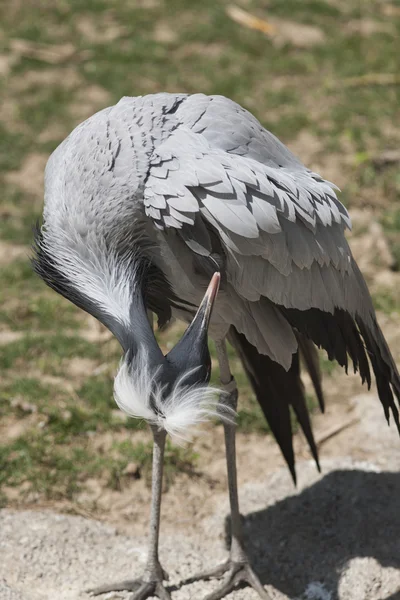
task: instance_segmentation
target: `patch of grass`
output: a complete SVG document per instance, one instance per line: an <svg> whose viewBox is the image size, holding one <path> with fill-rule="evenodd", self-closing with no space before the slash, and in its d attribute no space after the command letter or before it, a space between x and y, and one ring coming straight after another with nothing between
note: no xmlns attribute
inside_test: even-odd
<svg viewBox="0 0 400 600"><path fill-rule="evenodd" d="M29 260L28 259L18 259L10 263L3 266L0 273L0 286L2 297L5 297L7 290L11 290L15 293L19 293L28 285L30 289L34 292L38 289L42 288L43 284L39 278L33 270Z"/></svg>
<svg viewBox="0 0 400 600"><path fill-rule="evenodd" d="M5 303L4 311L0 316L0 322L6 324L16 330L24 330L28 327L39 331L52 330L56 327L58 328L77 329L81 322L76 308L62 298L52 295L36 296L12 301L10 307Z"/></svg>
<svg viewBox="0 0 400 600"><path fill-rule="evenodd" d="M382 217L381 222L388 240L394 261L392 267L393 271L400 272L400 207L395 206L394 208L387 211ZM400 183L399 185L399 193L400 191Z"/></svg>
<svg viewBox="0 0 400 600"><path fill-rule="evenodd" d="M152 456L152 443L135 443L130 440L114 444L110 452L104 454L93 448L87 437L71 427L68 435L54 435L54 425L52 433L47 427L43 430L31 430L8 445L0 445L0 491L3 486L21 488L23 496L49 499L72 498L84 487L85 481L89 478L99 478L113 489L120 489L123 484L125 467L131 462L137 463L139 473L150 483ZM193 474L197 458L193 450L176 447L168 440L166 445L164 466L166 488L170 485L178 471ZM3 503L7 502L3 497Z"/></svg>
<svg viewBox="0 0 400 600"><path fill-rule="evenodd" d="M259 433L271 433L271 430L268 424L261 408L254 396L250 396L246 400L244 407L239 407L237 421L241 431L248 433L252 432ZM315 398L307 395L306 398L306 405L311 415L317 410L317 403ZM297 432L299 428L299 424L292 408L290 408L292 428L293 433Z"/></svg>
<svg viewBox="0 0 400 600"><path fill-rule="evenodd" d="M2 207L2 213L0 221L0 238L5 241L25 245L31 244L33 237L33 227L39 216L38 212L30 207L24 209L7 211L7 207ZM15 207L14 201L9 207Z"/></svg>
<svg viewBox="0 0 400 600"><path fill-rule="evenodd" d="M117 479L110 482L112 487L119 487L123 471L129 462L137 463L142 474L145 478L149 486L151 482L153 447L153 442L143 443L135 443L130 440L125 441L115 445L114 447L118 452L121 458L119 474ZM186 473L190 475L194 475L198 456L190 447L182 447L174 445L167 437L164 456L164 466L165 486L168 487L173 481L177 473Z"/></svg>
<svg viewBox="0 0 400 600"><path fill-rule="evenodd" d="M104 346L91 343L87 341L78 335L66 335L63 333L55 333L47 335L30 335L28 334L19 340L0 347L0 366L4 369L15 369L22 368L27 364L35 364L45 372L49 372L55 374L60 371L63 359L70 359L76 357L83 357L96 359L107 358L111 361L120 355L115 351L107 352Z"/></svg>
<svg viewBox="0 0 400 600"><path fill-rule="evenodd" d="M241 402L237 412L237 423L240 431L246 433L270 433L270 429L260 406L254 396L250 396L247 400L244 407Z"/></svg>
<svg viewBox="0 0 400 600"><path fill-rule="evenodd" d="M33 229L35 224L38 220L40 215L33 195L21 191L16 185L12 185L5 181L1 181L2 186L0 200L0 239L5 241L23 245L28 247L32 244L33 236ZM2 270L8 268L2 266Z"/></svg>
<svg viewBox="0 0 400 600"><path fill-rule="evenodd" d="M124 418L124 413L120 412L115 402L113 395L113 377L109 376L94 376L86 379L83 385L77 391L77 395L84 406L85 412L85 419L92 423L91 428L99 431L103 431L108 429L119 430L125 429L132 430L136 430L141 429L146 426L142 420L133 418Z"/></svg>
<svg viewBox="0 0 400 600"><path fill-rule="evenodd" d="M392 290L383 289L378 292L375 292L372 296L373 302L376 310L382 311L387 314L390 314L394 312L400 312L400 294L395 295Z"/></svg>
<svg viewBox="0 0 400 600"><path fill-rule="evenodd" d="M28 150L28 146L26 138L22 133L10 133L6 126L0 121L0 172L5 172L18 169L22 159Z"/></svg>
<svg viewBox="0 0 400 600"><path fill-rule="evenodd" d="M77 479L83 465L88 463L82 461L83 455L77 448L69 448L67 452L50 443L47 437L38 432L18 439L8 446L0 446L0 485L6 485L12 487L18 487L23 486L23 492L26 494L34 492L46 498L71 498L78 489Z"/></svg>
<svg viewBox="0 0 400 600"><path fill-rule="evenodd" d="M18 398L27 403L39 408L46 406L48 402L54 395L51 387L42 383L37 379L33 377L27 377L21 376L4 384L2 391L2 398L4 401L0 406L0 415L11 414L12 400ZM14 414L21 416L21 403L15 403ZM26 411L22 411L22 416L26 415Z"/></svg>
<svg viewBox="0 0 400 600"><path fill-rule="evenodd" d="M109 376L104 375L102 376L96 376L88 377L83 384L78 390L77 393L80 399L90 408L97 411L108 410L115 407L115 403L111 403L110 398L112 398L113 392L113 379Z"/></svg>
<svg viewBox="0 0 400 600"><path fill-rule="evenodd" d="M276 135L285 139L288 139L289 137L298 135L300 131L310 126L310 121L308 115L303 111L298 110L294 112L283 116L277 120L270 122L264 122L265 126L270 130L273 129Z"/></svg>
<svg viewBox="0 0 400 600"><path fill-rule="evenodd" d="M23 119L32 136L39 133L49 124L49 119L56 109L58 118L64 120L69 118L68 108L73 90L60 87L55 87L49 86L44 88L43 85L39 87L36 86L29 90L29 103L21 103L20 113L21 119Z"/></svg>
<svg viewBox="0 0 400 600"><path fill-rule="evenodd" d="M28 258L29 251L27 248L27 259L18 259L4 266L0 273L0 302L3 306L3 310L0 315L0 323L4 323L13 329L22 331L28 328L32 330L47 330L65 328L72 329L78 327L80 323L78 310L68 301L48 289L34 271ZM29 294L24 293L28 287Z"/></svg>
<svg viewBox="0 0 400 600"><path fill-rule="evenodd" d="M288 17L297 22L314 23L320 23L322 16L325 20L327 17L336 20L341 17L341 12L334 4L323 1L319 1L313 0L300 3L295 0L288 0L283 3L278 0L274 0L269 3L269 10L276 15L283 17ZM329 23L330 21L324 21Z"/></svg>
<svg viewBox="0 0 400 600"><path fill-rule="evenodd" d="M321 351L320 353L319 351L319 361L321 372L323 376L326 375L331 376L334 372L336 369L338 365L337 361L333 361L329 360L325 352Z"/></svg>

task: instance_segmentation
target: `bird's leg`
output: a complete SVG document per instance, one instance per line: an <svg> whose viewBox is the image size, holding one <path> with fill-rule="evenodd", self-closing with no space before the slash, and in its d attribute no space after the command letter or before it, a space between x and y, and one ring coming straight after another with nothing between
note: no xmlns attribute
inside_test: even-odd
<svg viewBox="0 0 400 600"><path fill-rule="evenodd" d="M216 590L203 600L220 600L230 593L237 586L242 583L246 583L252 587L263 600L272 600L251 567L244 546L241 518L239 509L236 462L236 424L231 422L224 422L224 430L231 518L231 542L230 555L227 561L208 571L198 574L184 582L189 583L202 579L210 579L227 574L224 583ZM224 405L236 411L238 399L238 392L235 380L231 374L225 341L216 343L216 348L220 369L220 381L227 394L224 400Z"/></svg>
<svg viewBox="0 0 400 600"><path fill-rule="evenodd" d="M114 591L121 591L126 590L135 592L129 600L144 600L150 597L156 596L162 600L171 600L170 594L163 585L163 580L168 580L168 575L161 567L158 556L158 551L162 487L163 467L164 452L166 436L166 432L157 428L152 426L154 442L153 455L152 486L152 494L150 520L149 547L147 561L144 572L141 578L133 580L127 580L119 583L108 585L98 587L89 591L94 595L102 594Z"/></svg>

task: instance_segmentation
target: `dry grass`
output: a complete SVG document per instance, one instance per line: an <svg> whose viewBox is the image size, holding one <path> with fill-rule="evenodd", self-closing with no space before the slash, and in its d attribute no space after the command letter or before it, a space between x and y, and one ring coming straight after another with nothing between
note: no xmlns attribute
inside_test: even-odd
<svg viewBox="0 0 400 600"><path fill-rule="evenodd" d="M135 461L143 473L148 465L147 434L135 422L126 420L116 411L111 395L113 373L121 352L117 345L97 323L45 288L32 273L25 254L31 240L31 226L41 213L43 190L42 174L46 157L79 121L124 95L139 95L163 90L225 94L247 107L288 144L313 168L342 186L344 200L353 212L356 227L352 242L368 278L378 307L386 313L386 332L398 321L400 280L400 183L398 162L378 160L385 152L398 149L400 134L400 87L397 78L399 57L393 50L400 33L400 14L396 3L321 0L251 1L237 4L256 19L273 23L275 32L244 26L231 18L230 2L196 2L145 0L140 2L57 0L51 4L33 0L1 4L0 18L5 30L0 40L0 72L6 77L0 84L0 175L2 190L0 210L0 302L0 364L1 368L0 437L0 502L26 504L60 500L71 502L96 482L101 489L124 487L126 465ZM232 359L243 394L240 421L244 431L261 433L266 427L236 359ZM171 448L168 457L169 473L195 463L195 454ZM176 328L159 337L165 349L180 333ZM324 360L323 369L332 369Z"/></svg>

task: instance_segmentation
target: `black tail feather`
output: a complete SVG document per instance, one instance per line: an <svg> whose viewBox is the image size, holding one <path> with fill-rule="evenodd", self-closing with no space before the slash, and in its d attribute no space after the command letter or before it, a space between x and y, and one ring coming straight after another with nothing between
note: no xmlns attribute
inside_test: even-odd
<svg viewBox="0 0 400 600"><path fill-rule="evenodd" d="M307 440L319 470L318 452L314 439L305 399L304 389L300 376L300 366L298 353L294 355L292 366L288 372L280 365L265 355L260 354L254 346L249 343L244 335L239 333L235 328L231 327L229 339L241 358L244 368L268 423L275 438L279 445L291 473L294 482L296 483L295 461L293 447L290 409L291 405Z"/></svg>
<svg viewBox="0 0 400 600"><path fill-rule="evenodd" d="M385 415L388 421L391 412L400 434L400 424L399 411L396 405L394 395L400 400L400 377L381 330L375 319L367 325L360 317L354 318L344 310L336 309L334 314L325 313L318 309L311 309L304 311L279 307L282 313L295 330L306 336L318 346L326 350L330 359L336 359L340 365L347 369L347 355L351 358L355 372L359 371L363 383L366 382L369 388L371 384L370 361L375 375L379 397L384 409Z"/></svg>
<svg viewBox="0 0 400 600"><path fill-rule="evenodd" d="M354 373L358 371L360 372L362 383L366 382L369 390L371 386L371 376L370 369L365 348L356 325L352 317L347 312L336 310L334 316L334 317L341 331L343 339L345 340L347 353L348 353L353 363Z"/></svg>
<svg viewBox="0 0 400 600"><path fill-rule="evenodd" d="M308 372L311 378L313 385L319 404L321 412L325 413L325 404L322 386L318 352L313 342L306 338L300 334L297 334L297 338L301 356L305 363Z"/></svg>
<svg viewBox="0 0 400 600"><path fill-rule="evenodd" d="M230 341L238 352L262 410L279 445L294 480L296 482L295 466L290 415L291 404L309 445L313 456L319 469L318 455L305 400L303 385L300 376L299 353L301 353L312 380L322 412L325 408L320 376L318 358L314 344L326 350L330 360L336 360L347 372L349 356L353 364L354 371L359 372L362 380L370 387L371 381L370 362L374 373L379 396L388 422L391 413L400 434L400 417L396 399L400 405L400 377L382 332L375 318L368 325L358 317L354 318L344 310L336 309L334 314L326 313L318 309L310 309L306 311L278 307L296 333L300 351L293 356L293 362L288 372L280 365L265 355L260 354L247 340L245 336L231 326L229 337Z"/></svg>
<svg viewBox="0 0 400 600"><path fill-rule="evenodd" d="M400 404L400 377L389 350L379 325L375 321L373 331L366 327L362 320L357 318L357 324L365 343L375 376L380 400L383 406L386 418L389 424L391 411L398 430L400 435L400 427L399 412L394 399L393 390Z"/></svg>
<svg viewBox="0 0 400 600"><path fill-rule="evenodd" d="M318 452L313 435L312 429L307 406L306 404L304 387L300 375L300 368L299 353L296 353L293 357L293 361L290 370L294 377L295 384L292 395L288 396L288 402L292 405L298 421L306 438L318 469L320 471Z"/></svg>

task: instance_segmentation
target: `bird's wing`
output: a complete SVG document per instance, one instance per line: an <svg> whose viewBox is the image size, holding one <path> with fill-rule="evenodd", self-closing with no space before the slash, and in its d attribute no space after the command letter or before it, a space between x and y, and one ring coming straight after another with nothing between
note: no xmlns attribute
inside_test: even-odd
<svg viewBox="0 0 400 600"><path fill-rule="evenodd" d="M334 186L306 168L271 134L262 128L255 118L227 99L201 97L184 98L175 112L176 124L171 133L153 152L144 191L145 211L159 229L175 229L192 251L206 259L212 252L212 237L209 232L217 233L225 257L224 274L228 283L245 302L254 318L256 329L262 330L268 323L266 309L270 305L291 327L327 350L330 359L335 359L347 369L349 355L364 381L371 383L367 355L374 370L380 397L387 419L391 410L400 432L400 420L393 394L400 400L400 377L377 321L367 286L354 260L344 235L345 228L351 226L349 215L336 196ZM292 363L287 358L279 361L287 370ZM264 348L257 350L275 359L273 354ZM243 334L246 328L236 326Z"/></svg>
<svg viewBox="0 0 400 600"><path fill-rule="evenodd" d="M332 313L336 305L353 313L360 308L364 291L352 269L351 253L344 235L344 228L350 225L349 215L337 198L333 186L305 168L269 166L254 159L218 148L203 135L185 127L179 127L154 151L144 192L145 212L159 229L172 228L177 229L193 251L206 256L211 250L204 223L217 231L226 251L227 259L227 277L241 297L254 302L264 295L275 303L291 308L305 309L313 307Z"/></svg>

